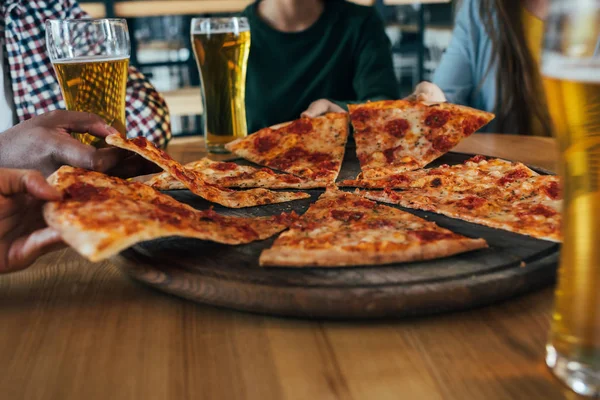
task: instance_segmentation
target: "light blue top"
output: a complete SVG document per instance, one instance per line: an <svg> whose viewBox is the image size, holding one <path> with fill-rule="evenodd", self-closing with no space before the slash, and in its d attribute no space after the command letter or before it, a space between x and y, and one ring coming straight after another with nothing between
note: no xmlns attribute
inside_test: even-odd
<svg viewBox="0 0 600 400"><path fill-rule="evenodd" d="M479 15L479 0L464 0L462 5L457 15L451 43L442 58L433 78L433 82L441 88L449 102L468 106L490 112L494 112L496 95L496 64L488 72L491 56L492 44ZM480 131L484 132L496 132L496 123L493 121Z"/></svg>

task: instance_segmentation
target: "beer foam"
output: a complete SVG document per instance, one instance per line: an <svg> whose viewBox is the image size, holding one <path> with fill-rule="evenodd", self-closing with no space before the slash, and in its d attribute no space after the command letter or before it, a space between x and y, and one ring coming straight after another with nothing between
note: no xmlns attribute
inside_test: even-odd
<svg viewBox="0 0 600 400"><path fill-rule="evenodd" d="M118 61L125 60L131 58L128 56L116 56L112 57L108 56L104 56L98 55L100 56L90 56L74 58L55 60L52 62L55 64L64 64L77 63L98 62L103 62Z"/></svg>
<svg viewBox="0 0 600 400"><path fill-rule="evenodd" d="M587 82L600 83L600 58L596 57L592 58L577 58L567 57L557 53L550 53L548 52L543 54L542 63L542 74L547 77L575 82Z"/></svg>

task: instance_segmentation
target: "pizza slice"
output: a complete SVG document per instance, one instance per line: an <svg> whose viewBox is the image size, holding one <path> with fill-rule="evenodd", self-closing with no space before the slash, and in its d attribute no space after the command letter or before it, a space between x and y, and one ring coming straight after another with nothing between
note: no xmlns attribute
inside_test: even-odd
<svg viewBox="0 0 600 400"><path fill-rule="evenodd" d="M417 170L394 174L372 179L364 179L360 174L357 180L346 180L339 183L339 187L353 187L377 189L385 188L402 189L449 187L464 190L474 185L481 186L503 186L515 180L539 175L521 162L512 162L495 158L489 159L483 156L478 155L467 160L463 163L450 166L445 164L435 168Z"/></svg>
<svg viewBox="0 0 600 400"><path fill-rule="evenodd" d="M291 188L300 189L307 189L319 187L320 185L308 179L289 174L277 173L267 168L258 169L251 166L245 166L230 162L221 162L213 161L206 158L183 165L185 169L194 171L200 175L202 180L211 184L226 188L253 188L278 189L287 189ZM146 184L158 190L175 190L186 189L186 186L166 172L164 172L149 179Z"/></svg>
<svg viewBox="0 0 600 400"><path fill-rule="evenodd" d="M315 118L302 118L275 128L265 128L247 137L228 143L225 148L237 155L255 163L311 180L323 187L335 181L341 168L348 136L348 115L344 113L331 113Z"/></svg>
<svg viewBox="0 0 600 400"><path fill-rule="evenodd" d="M293 213L272 217L244 218L224 216L210 210L200 211L179 202L141 183L127 181L95 172L64 166L49 177L48 181L64 195L61 201L47 203L44 207L44 217L49 226L54 228L60 232L65 242L86 258L94 262L108 258L139 242L164 237L177 236L194 238L232 245L242 244L265 239L287 228L298 217Z"/></svg>
<svg viewBox="0 0 600 400"><path fill-rule="evenodd" d="M364 179L377 179L399 173L422 168L450 150L461 141L491 121L495 115L489 113L462 106L447 103L427 104L417 101L398 100L373 102L359 105L349 105L350 117L354 130L357 154Z"/></svg>
<svg viewBox="0 0 600 400"><path fill-rule="evenodd" d="M561 238L560 234L562 201L560 197L559 180L557 176L539 175L507 182L505 186L493 185L473 186L465 190L458 187L442 186L402 191L387 189L383 191L367 191L362 194L369 199L399 205L403 207L424 210L475 223L547 240L559 242Z"/></svg>
<svg viewBox="0 0 600 400"><path fill-rule="evenodd" d="M329 188L289 230L279 236L271 248L263 251L260 257L260 265L267 266L307 267L312 266L329 267L376 265L439 258L488 246L484 239L472 239L457 234L401 210L370 201L358 195Z"/></svg>
<svg viewBox="0 0 600 400"><path fill-rule="evenodd" d="M143 137L128 140L116 133L105 138L107 143L114 146L132 151L153 162L159 166L197 195L209 201L231 208L239 208L278 203L311 197L307 193L297 192L275 192L265 189L254 189L243 191L236 191L219 187L205 182L199 173L191 170L187 170L179 163L171 158L167 153L160 149Z"/></svg>

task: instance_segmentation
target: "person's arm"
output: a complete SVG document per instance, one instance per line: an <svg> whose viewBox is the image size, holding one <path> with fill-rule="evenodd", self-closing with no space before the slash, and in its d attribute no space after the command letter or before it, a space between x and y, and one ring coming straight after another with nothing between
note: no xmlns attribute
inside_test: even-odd
<svg viewBox="0 0 600 400"><path fill-rule="evenodd" d="M477 84L474 80L475 56L473 49L477 44L477 39L475 21L475 13L477 13L477 2L470 0L465 0L457 15L451 41L449 46L442 57L441 61L435 72L432 82L440 88L449 102L456 104L468 105Z"/></svg>
<svg viewBox="0 0 600 400"><path fill-rule="evenodd" d="M144 136L157 145L164 148L172 137L171 133L170 116L165 100L155 89L146 78L146 77L135 68L130 65L127 85L126 102L127 136L130 137ZM79 5L75 0L69 1L69 10L65 10L69 18L89 18L89 16Z"/></svg>
<svg viewBox="0 0 600 400"><path fill-rule="evenodd" d="M383 22L377 14L374 8L358 30L359 37L354 56L354 75L352 83L357 99L319 99L312 103L302 116L315 117L330 112L340 112L347 111L348 104L370 101L398 99L399 93L398 83L395 75L391 53L391 43L385 31Z"/></svg>

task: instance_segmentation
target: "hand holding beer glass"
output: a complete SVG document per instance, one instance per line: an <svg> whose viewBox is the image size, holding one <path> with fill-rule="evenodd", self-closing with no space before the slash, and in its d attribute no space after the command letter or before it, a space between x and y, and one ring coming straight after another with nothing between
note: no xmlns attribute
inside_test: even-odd
<svg viewBox="0 0 600 400"><path fill-rule="evenodd" d="M68 110L89 112L101 116L107 123L125 136L126 132L125 101L130 51L130 45L127 24L124 19L83 19L79 20L47 20L46 25L46 43L62 92ZM83 143L98 146L102 144L102 140L86 132L71 134Z"/></svg>
<svg viewBox="0 0 600 400"><path fill-rule="evenodd" d="M200 73L203 100L205 113L204 118L205 137L208 150L214 153L227 153L224 145L238 138L247 136L245 101L246 71L250 45L250 31L247 19L242 17L231 18L193 18L191 29L193 47Z"/></svg>
<svg viewBox="0 0 600 400"><path fill-rule="evenodd" d="M547 348L546 362L559 379L578 394L589 396L600 396L600 0L553 1L546 24L542 71L544 76L549 79L550 92L547 101L552 106L557 138L561 153L561 169L564 198L562 231L564 240L562 248L552 327Z"/></svg>

